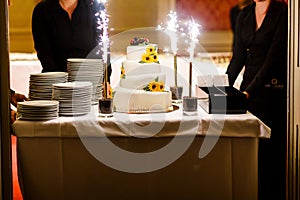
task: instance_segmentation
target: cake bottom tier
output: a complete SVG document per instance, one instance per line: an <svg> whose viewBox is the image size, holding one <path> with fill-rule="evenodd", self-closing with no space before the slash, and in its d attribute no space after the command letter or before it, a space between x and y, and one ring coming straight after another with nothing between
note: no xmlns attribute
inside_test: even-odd
<svg viewBox="0 0 300 200"><path fill-rule="evenodd" d="M172 97L171 92L165 91L167 92L150 92L142 90L129 89L125 88L116 88L114 91L114 99L113 97L114 111L117 112L137 113L152 112L165 112L169 111L170 107L172 107Z"/></svg>

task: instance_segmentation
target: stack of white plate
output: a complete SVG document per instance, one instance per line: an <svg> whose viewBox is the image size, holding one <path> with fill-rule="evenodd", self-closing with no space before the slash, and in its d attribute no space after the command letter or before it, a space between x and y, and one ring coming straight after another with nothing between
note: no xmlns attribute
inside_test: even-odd
<svg viewBox="0 0 300 200"><path fill-rule="evenodd" d="M58 101L44 100L33 100L35 101L18 102L17 107L17 117L18 119L29 120L48 120L57 118L58 116L59 103Z"/></svg>
<svg viewBox="0 0 300 200"><path fill-rule="evenodd" d="M64 72L48 72L44 73L30 74L29 90L29 94L28 96L30 100L51 100L52 94L52 84L57 83L62 83L67 82L68 77L68 73Z"/></svg>
<svg viewBox="0 0 300 200"><path fill-rule="evenodd" d="M99 99L102 97L102 85L103 81L104 73L103 61L100 59L83 59L69 58L71 59L67 59L67 63L68 79L69 82L76 81L87 81L91 82L93 86L92 93L92 99L91 103L93 104L97 104Z"/></svg>
<svg viewBox="0 0 300 200"><path fill-rule="evenodd" d="M63 83L53 84L52 97L53 100L55 100L59 101L59 115L62 116L71 116L84 115L90 112L91 108L92 83L88 82L80 82L76 81L74 82L69 82Z"/></svg>

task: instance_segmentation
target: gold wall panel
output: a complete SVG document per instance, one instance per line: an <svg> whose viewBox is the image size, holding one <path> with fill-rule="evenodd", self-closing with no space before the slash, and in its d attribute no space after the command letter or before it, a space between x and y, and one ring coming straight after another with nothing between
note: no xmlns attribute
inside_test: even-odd
<svg viewBox="0 0 300 200"><path fill-rule="evenodd" d="M33 43L31 32L31 17L33 9L35 5L38 1L36 0L11 0L12 4L9 8L9 23L10 45L10 51L13 52L34 52Z"/></svg>
<svg viewBox="0 0 300 200"><path fill-rule="evenodd" d="M199 1L193 1L192 7L194 10L189 10L191 4L183 5L183 0L154 0L150 1L142 0L108 0L106 6L110 19L109 25L110 31L110 36L129 30L137 28L150 27L155 27L162 22L164 22L169 11L177 8L178 12L184 7L188 10L188 12L192 17L197 18L202 15L196 15L194 11L196 8L203 7L203 6L197 4L203 4L203 0ZM28 52L30 53L35 51L31 32L31 19L33 8L39 0L12 0L12 4L9 9L9 14L10 52ZM231 51L231 33L229 29L220 28L221 26L216 27L218 28L208 28L210 29L203 28L200 40L209 52L218 51ZM220 0L212 0L216 5L220 4ZM228 2L232 2L234 0L227 0ZM215 10L214 13L219 11ZM221 17L225 18L224 15ZM208 18L202 19L207 20Z"/></svg>

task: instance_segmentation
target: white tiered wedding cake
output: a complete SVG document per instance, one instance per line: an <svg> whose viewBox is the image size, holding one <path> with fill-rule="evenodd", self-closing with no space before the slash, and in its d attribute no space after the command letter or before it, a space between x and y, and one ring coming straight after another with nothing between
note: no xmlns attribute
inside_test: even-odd
<svg viewBox="0 0 300 200"><path fill-rule="evenodd" d="M115 88L113 97L114 101L114 108L116 112L140 113L147 112L166 112L172 108L172 103L171 94L169 91L165 91L165 84L166 74L162 73L162 66L159 62L158 57L158 48L156 44L149 44L148 39L136 37L130 41L131 45L127 47L126 60L122 63L121 72L121 77L119 87Z"/></svg>

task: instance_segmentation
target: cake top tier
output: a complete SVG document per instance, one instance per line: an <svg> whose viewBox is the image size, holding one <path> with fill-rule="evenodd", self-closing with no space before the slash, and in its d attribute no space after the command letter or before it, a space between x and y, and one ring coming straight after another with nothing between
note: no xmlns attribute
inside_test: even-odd
<svg viewBox="0 0 300 200"><path fill-rule="evenodd" d="M148 44L150 45L146 45L140 46L142 45L132 46L127 46L126 55L126 59L129 60L135 60L136 62L145 63L158 63L158 52L157 54L158 49L157 44Z"/></svg>

